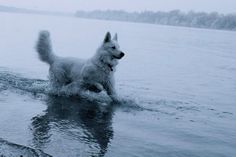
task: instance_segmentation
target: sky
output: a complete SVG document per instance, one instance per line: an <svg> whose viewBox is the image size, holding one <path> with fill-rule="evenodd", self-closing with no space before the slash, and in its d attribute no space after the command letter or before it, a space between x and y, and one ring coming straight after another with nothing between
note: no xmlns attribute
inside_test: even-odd
<svg viewBox="0 0 236 157"><path fill-rule="evenodd" d="M147 10L156 11L167 11L177 9L184 11L194 10L195 11L202 11L209 12L216 11L222 13L236 13L236 0L0 0L0 5L12 6L17 7L31 9L46 10L53 11L70 12L74 12L78 10L83 10L87 11L92 10L105 10L109 9L116 10L137 11L143 11Z"/></svg>

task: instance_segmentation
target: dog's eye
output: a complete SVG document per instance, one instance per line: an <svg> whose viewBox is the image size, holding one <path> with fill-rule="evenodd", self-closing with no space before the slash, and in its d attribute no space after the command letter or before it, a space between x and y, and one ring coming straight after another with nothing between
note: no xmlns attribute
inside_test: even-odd
<svg viewBox="0 0 236 157"><path fill-rule="evenodd" d="M110 48L115 49L117 48L114 46Z"/></svg>

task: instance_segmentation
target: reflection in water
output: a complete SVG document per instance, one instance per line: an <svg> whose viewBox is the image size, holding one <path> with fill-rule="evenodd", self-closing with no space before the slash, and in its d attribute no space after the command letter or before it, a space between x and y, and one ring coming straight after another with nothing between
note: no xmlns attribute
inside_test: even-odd
<svg viewBox="0 0 236 157"><path fill-rule="evenodd" d="M114 109L114 105L109 104L105 106L101 104L95 102L91 102L84 100L77 100L76 98L54 97L48 97L47 102L48 107L47 108L44 115L39 115L32 118L32 123L33 143L36 148L41 148L50 142L51 136L57 132L50 131L57 128L61 132L66 133L74 139L81 140L78 142L86 143L92 146L95 142L99 147L99 151L98 156L104 156L107 150L108 145L113 136L112 122L112 118ZM83 132L82 136L79 132Z"/></svg>

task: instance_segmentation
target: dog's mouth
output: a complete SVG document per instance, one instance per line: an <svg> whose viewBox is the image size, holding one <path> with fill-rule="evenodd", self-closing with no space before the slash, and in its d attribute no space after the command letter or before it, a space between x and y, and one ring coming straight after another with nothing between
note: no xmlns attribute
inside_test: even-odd
<svg viewBox="0 0 236 157"><path fill-rule="evenodd" d="M124 57L125 55L125 53L121 52L122 53L118 56L113 55L113 58L118 59L120 59Z"/></svg>

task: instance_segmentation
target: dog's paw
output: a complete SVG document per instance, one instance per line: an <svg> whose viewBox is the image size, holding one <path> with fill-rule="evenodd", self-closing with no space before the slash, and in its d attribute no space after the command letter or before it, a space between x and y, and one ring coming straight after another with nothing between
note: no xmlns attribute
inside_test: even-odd
<svg viewBox="0 0 236 157"><path fill-rule="evenodd" d="M99 93L104 90L102 85L98 83L88 86L88 90L96 93Z"/></svg>

